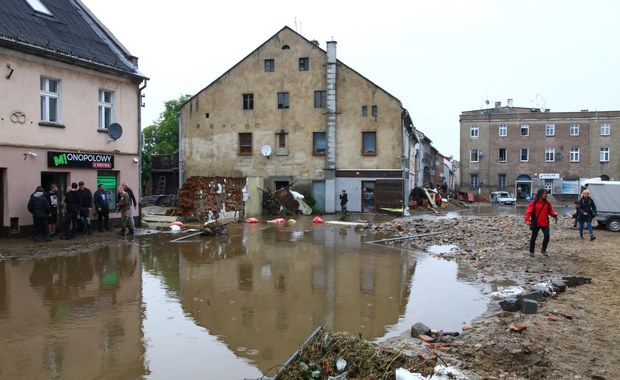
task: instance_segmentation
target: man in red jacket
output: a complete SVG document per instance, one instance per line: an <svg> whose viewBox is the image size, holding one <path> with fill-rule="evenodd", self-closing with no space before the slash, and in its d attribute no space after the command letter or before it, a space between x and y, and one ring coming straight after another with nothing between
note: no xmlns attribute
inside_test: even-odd
<svg viewBox="0 0 620 380"><path fill-rule="evenodd" d="M542 230L543 234L543 238L541 254L547 257L547 247L550 239L549 220L549 216L553 217L557 224L557 214L553 209L552 205L547 199L547 191L544 189L539 189L536 194L535 199L531 201L525 213L525 222L530 225L531 233L529 248L529 255L533 257L534 255L535 245L539 230Z"/></svg>

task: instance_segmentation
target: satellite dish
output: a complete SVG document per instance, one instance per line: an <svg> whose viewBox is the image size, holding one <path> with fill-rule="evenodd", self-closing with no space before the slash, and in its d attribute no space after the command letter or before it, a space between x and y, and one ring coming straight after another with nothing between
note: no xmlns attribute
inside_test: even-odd
<svg viewBox="0 0 620 380"><path fill-rule="evenodd" d="M270 146L268 145L264 145L261 149L261 151L262 155L268 158L271 154L272 150Z"/></svg>
<svg viewBox="0 0 620 380"><path fill-rule="evenodd" d="M112 124L108 126L108 136L110 140L111 141L119 139L122 135L123 130L121 125L117 123L112 123Z"/></svg>

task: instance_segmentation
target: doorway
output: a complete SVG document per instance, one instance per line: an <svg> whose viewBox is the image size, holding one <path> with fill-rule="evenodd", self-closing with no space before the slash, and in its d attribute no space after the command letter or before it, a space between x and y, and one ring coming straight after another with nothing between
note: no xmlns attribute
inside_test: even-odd
<svg viewBox="0 0 620 380"><path fill-rule="evenodd" d="M362 181L362 192L361 196L362 202L361 208L362 212L374 213L376 209L375 202L375 181Z"/></svg>
<svg viewBox="0 0 620 380"><path fill-rule="evenodd" d="M553 185L553 180L545 180L545 185L544 183L545 191L546 189L548 195L552 195Z"/></svg>
<svg viewBox="0 0 620 380"><path fill-rule="evenodd" d="M56 184L58 188L57 196L61 199L63 198L67 185L67 173L61 172L41 172L41 185L47 193L50 189L50 184Z"/></svg>
<svg viewBox="0 0 620 380"><path fill-rule="evenodd" d="M516 189L517 199L527 199L531 194L531 181L527 181L529 182L516 182Z"/></svg>

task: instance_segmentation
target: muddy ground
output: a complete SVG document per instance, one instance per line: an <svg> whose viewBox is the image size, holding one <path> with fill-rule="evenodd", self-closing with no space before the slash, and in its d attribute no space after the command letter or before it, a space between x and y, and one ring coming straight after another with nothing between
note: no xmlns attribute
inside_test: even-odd
<svg viewBox="0 0 620 380"><path fill-rule="evenodd" d="M467 371L468 379L620 379L620 287L617 277L620 273L620 234L596 228L594 241L580 239L577 229L573 229L571 216L560 216L559 224L552 224L548 258L539 254L542 239L539 235L536 255L532 258L528 253L530 231L519 214L487 217L464 217L460 219L428 219L413 222L410 218L401 218L374 228L379 231L398 231L403 235L421 234L443 231L439 234L395 244L419 248L435 245L456 244L460 248L448 254L439 254L447 259L466 262L479 269L478 278L479 282L510 281L528 290L534 285L546 280L570 276L582 276L591 279L591 283L569 288L539 304L537 314L501 311L498 301L494 301L488 313L464 328L460 335L446 347L435 348L435 353L450 365ZM406 333L399 339L390 341L385 344L392 347L414 346L418 343ZM514 323L522 323L528 328L521 332L513 332Z"/></svg>
<svg viewBox="0 0 620 380"><path fill-rule="evenodd" d="M551 242L548 249L549 258L538 254L533 258L528 255L529 230L520 216L512 215L453 218L446 218L439 214L429 213L429 217L422 220L402 218L370 228L390 236L442 232L422 238L389 242L391 244L420 249L433 245L453 244L459 248L449 253L438 254L446 259L465 262L479 269L478 279L482 284L501 280L510 281L526 289L549 278L560 278L564 276L580 276L591 278L591 283L569 288L539 304L537 314L501 311L498 300L493 302L489 312L468 326L448 345L433 348L439 360L464 371L469 379L620 379L620 312L620 291L617 277L620 273L620 233L612 233L600 228L595 230L596 240L580 240L569 216L561 216L558 224L551 227ZM0 259L74 255L113 244L131 244L131 238L120 239L111 232L104 232L67 241L56 238L51 242L41 243L26 239L3 240L0 244ZM409 346L419 348L420 342L410 337L408 332L383 344L394 349L404 349ZM515 322L525 325L527 329L521 332L511 332ZM416 211L414 217L427 211ZM537 243L539 252L542 235Z"/></svg>

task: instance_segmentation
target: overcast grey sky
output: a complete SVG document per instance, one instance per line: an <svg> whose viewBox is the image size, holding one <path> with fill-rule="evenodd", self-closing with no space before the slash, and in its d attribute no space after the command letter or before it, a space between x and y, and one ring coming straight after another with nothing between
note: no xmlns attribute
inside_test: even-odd
<svg viewBox="0 0 620 380"><path fill-rule="evenodd" d="M412 116L415 126L429 137L443 155L459 157L459 116L462 111L486 108L485 101L505 103L510 97L517 107L544 106L552 111L605 110L620 110L617 92L620 88L620 30L617 19L620 14L620 1L614 0L407 0L359 1L355 2L315 0L310 2L274 1L212 1L178 0L171 2L140 0L82 0L139 61L141 71L151 79L147 85L142 127L152 124L163 111L165 101L178 98L182 94L196 94L285 26L292 28L309 40L317 39L324 50L326 41L333 39L338 42L337 58L400 100Z"/></svg>

